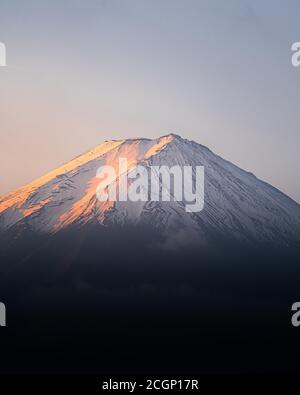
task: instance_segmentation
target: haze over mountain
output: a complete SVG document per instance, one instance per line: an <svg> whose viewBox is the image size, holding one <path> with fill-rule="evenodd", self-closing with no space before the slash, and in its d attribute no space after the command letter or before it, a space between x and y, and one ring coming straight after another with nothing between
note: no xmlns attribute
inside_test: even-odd
<svg viewBox="0 0 300 395"><path fill-rule="evenodd" d="M286 245L292 242L298 244L300 240L300 205L275 188L218 156L206 147L172 133L153 140L140 138L135 139L107 141L61 166L29 184L5 196L0 199L0 232L28 230L42 234L53 234L72 226L84 227L89 224L98 224L103 226L137 224L147 225L169 235L173 234L176 240L192 239L194 234L203 244L211 237L249 241L278 242ZM128 172L138 165L149 166L204 166L205 175L204 210L194 213L186 212L183 202L173 201L167 202L155 201L139 202L99 202L96 196L96 190L99 180L96 176L99 166L110 165L117 168L119 158L126 158L128 162Z"/></svg>

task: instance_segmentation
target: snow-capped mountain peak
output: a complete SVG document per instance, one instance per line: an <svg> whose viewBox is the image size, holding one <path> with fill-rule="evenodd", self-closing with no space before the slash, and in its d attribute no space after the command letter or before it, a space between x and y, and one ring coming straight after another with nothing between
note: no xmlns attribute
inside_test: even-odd
<svg viewBox="0 0 300 395"><path fill-rule="evenodd" d="M203 241L211 234L247 240L279 241L285 243L289 240L300 242L300 206L286 195L242 169L216 155L206 147L182 138L176 134L170 133L156 139L145 139L141 138L107 141L17 190L8 194L0 199L0 228L2 232L21 225L36 232L55 233L71 225L82 226L92 223L99 223L99 227L113 224L140 223L150 225L164 232L185 235L198 234ZM140 164L144 166L204 166L205 176L205 203L204 210L198 213L187 213L182 202L173 201L167 202L122 202L99 202L96 196L96 191L99 180L96 175L100 166L108 165L117 167L119 158L126 158L129 172Z"/></svg>

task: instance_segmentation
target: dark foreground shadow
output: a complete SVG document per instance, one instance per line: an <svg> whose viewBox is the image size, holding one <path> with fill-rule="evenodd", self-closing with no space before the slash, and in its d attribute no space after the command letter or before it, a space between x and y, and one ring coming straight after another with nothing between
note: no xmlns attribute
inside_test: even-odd
<svg viewBox="0 0 300 395"><path fill-rule="evenodd" d="M184 248L164 249L164 237L149 229L102 229L91 227L83 232L77 229L48 238L30 234L8 248L2 245L0 288L0 299L7 306L7 327L0 329L1 373L151 373L212 374L237 373L282 374L299 372L300 329L291 325L291 305L300 299L299 250L291 247L279 248L274 245L243 245L235 243L215 241L206 247L195 245Z"/></svg>

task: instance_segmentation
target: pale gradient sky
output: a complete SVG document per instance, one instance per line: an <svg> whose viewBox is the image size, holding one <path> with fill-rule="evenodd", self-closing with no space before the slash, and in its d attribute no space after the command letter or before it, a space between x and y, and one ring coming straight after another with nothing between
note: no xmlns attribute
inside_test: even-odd
<svg viewBox="0 0 300 395"><path fill-rule="evenodd" d="M105 140L140 136L153 138L172 131L205 145L220 155L277 187L300 202L300 132L299 127L300 69L291 66L291 44L300 40L300 2L296 0L281 1L241 0L214 1L188 0L0 0L0 42L5 42L7 49L7 67L0 70L0 195L17 188Z"/></svg>

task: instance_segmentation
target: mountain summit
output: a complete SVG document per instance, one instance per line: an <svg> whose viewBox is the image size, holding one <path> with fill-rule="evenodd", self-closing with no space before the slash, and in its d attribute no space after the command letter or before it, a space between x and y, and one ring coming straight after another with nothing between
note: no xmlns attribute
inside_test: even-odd
<svg viewBox="0 0 300 395"><path fill-rule="evenodd" d="M218 156L206 147L172 133L153 140L141 138L107 141L19 189L0 198L0 232L4 232L25 229L42 234L53 234L72 226L83 227L90 224L102 226L142 224L148 225L162 232L176 235L176 239L189 238L196 234L204 242L213 237L249 241L278 242L286 245L292 242L300 243L300 205L275 188ZM99 180L96 176L98 167L106 165L117 166L119 158L126 158L130 171L138 165L149 166L204 166L205 178L205 208L199 213L187 213L181 203L176 201L164 202L149 201L145 202L99 202L96 196L96 190Z"/></svg>

